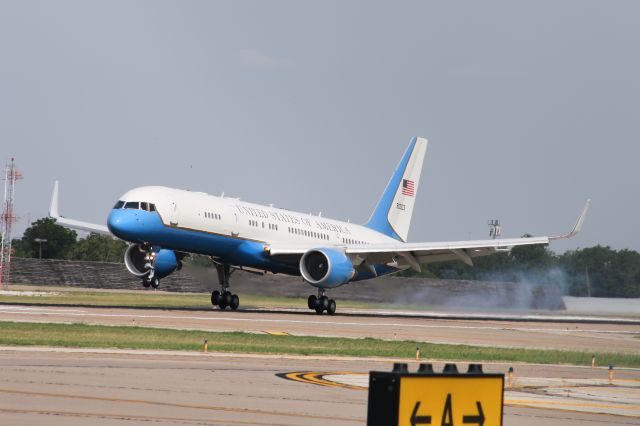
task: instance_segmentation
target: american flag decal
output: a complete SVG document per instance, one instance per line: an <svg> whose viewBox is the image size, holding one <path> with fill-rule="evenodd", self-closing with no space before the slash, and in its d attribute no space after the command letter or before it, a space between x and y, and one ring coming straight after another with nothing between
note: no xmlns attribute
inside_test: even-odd
<svg viewBox="0 0 640 426"><path fill-rule="evenodd" d="M408 196L414 196L415 194L414 182L412 180L404 179L403 178L402 187L402 194Z"/></svg>

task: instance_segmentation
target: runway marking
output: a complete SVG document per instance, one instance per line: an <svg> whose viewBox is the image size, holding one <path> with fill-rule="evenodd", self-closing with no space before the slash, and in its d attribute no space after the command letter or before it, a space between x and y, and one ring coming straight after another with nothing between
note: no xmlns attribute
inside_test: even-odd
<svg viewBox="0 0 640 426"><path fill-rule="evenodd" d="M637 335L639 332L621 330L617 331L585 329L562 329L540 328L508 327L471 326L451 325L440 325L401 323L371 322L349 322L304 320L258 318L205 317L201 316L169 315L116 314L94 313L83 311L63 311L45 310L32 312L20 310L6 310L2 307L0 313L23 315L37 314L47 316L65 316L111 318L163 319L217 321L264 323L307 324L326 326L356 326L369 327L373 326L399 328L446 329L479 330L495 330L529 332L551 332L556 334L577 333L622 334Z"/></svg>
<svg viewBox="0 0 640 426"><path fill-rule="evenodd" d="M361 376L367 373L341 372L323 372L303 371L301 372L279 373L275 376L289 380L305 383L331 387L333 387L356 390L366 390L369 388L360 386L337 382L325 379L324 376L337 375L345 376L346 375Z"/></svg>
<svg viewBox="0 0 640 426"><path fill-rule="evenodd" d="M52 310L51 308L43 307L36 307L26 306L12 305L10 306L4 305L0 308L3 312L5 310L12 312L16 311L25 312L31 312L35 313L44 312L61 312L66 313L70 312L83 313L88 312L83 309L66 309Z"/></svg>
<svg viewBox="0 0 640 426"><path fill-rule="evenodd" d="M218 406L194 404L172 403L168 402L118 398L112 397L102 397L83 395L66 394L62 393L28 391L13 389L4 389L0 388L0 393L33 396L61 398L120 403L165 406L177 408L181 408L228 412L250 414L275 416L318 419L323 420L332 420L358 423L362 423L362 419L350 417L326 416L322 416L303 413L296 413L245 408L238 408Z"/></svg>
<svg viewBox="0 0 640 426"><path fill-rule="evenodd" d="M574 408L592 408L606 410L623 410L632 412L621 414L627 416L638 417L637 411L640 410L640 405L636 404L620 404L593 402L583 402L578 399L574 402L564 401L555 401L547 399L542 400L528 399L505 399L504 404L509 406L538 407L563 411L581 411ZM368 386L360 386L331 380L331 376L350 376L363 379L369 373L343 372L328 372L300 371L302 372L278 373L276 376L289 380L310 384L356 390L368 390ZM547 398L564 397L561 395L544 395ZM617 414L608 412L608 414Z"/></svg>
<svg viewBox="0 0 640 426"><path fill-rule="evenodd" d="M54 410L20 409L6 408L0 408L0 412L19 414L37 414L76 417L88 417L107 418L119 420L165 421L175 422L178 421L182 422L199 423L210 425L212 420L210 418L204 419L191 418L131 415L108 413L84 412L78 412ZM258 422L253 419L245 421L225 419L221 421L226 424L252 425L265 426L289 426L288 424L278 423L272 423Z"/></svg>
<svg viewBox="0 0 640 426"><path fill-rule="evenodd" d="M560 406L575 407L598 408L618 409L627 410L640 410L640 405L634 404L610 404L604 403L582 402L548 401L550 400L533 400L511 399L505 399L505 404L515 406L532 406L549 405Z"/></svg>
<svg viewBox="0 0 640 426"><path fill-rule="evenodd" d="M263 331L267 334L274 336L289 336L290 334L284 331L270 331L266 330L268 331Z"/></svg>

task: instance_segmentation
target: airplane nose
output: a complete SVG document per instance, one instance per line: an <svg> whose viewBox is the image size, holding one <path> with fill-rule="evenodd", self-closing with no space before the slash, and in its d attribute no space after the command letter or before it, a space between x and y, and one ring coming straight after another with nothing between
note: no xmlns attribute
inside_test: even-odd
<svg viewBox="0 0 640 426"><path fill-rule="evenodd" d="M124 209L113 209L108 216L107 225L112 234L122 239L130 241L136 241L139 233L140 227L142 224L136 214L136 210Z"/></svg>

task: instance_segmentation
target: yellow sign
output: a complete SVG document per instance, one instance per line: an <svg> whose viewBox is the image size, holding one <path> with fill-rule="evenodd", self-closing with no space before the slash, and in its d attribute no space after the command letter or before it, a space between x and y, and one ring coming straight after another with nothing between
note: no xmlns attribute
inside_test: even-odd
<svg viewBox="0 0 640 426"><path fill-rule="evenodd" d="M448 377L439 375L435 377L423 376L403 376L400 380L399 408L398 425L403 426L435 425L440 426L464 426L468 425L485 426L502 426L503 390L503 376L467 376L461 374Z"/></svg>

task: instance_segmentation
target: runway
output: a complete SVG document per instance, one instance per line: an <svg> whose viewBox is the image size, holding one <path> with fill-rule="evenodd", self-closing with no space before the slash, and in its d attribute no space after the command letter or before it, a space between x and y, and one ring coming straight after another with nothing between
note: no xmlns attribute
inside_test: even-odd
<svg viewBox="0 0 640 426"><path fill-rule="evenodd" d="M0 424L93 425L174 425L252 425L267 426L364 425L366 421L367 392L361 389L336 386L322 386L283 379L277 374L306 370L333 372L351 372L365 377L369 370L389 371L392 361L345 358L227 354L180 353L174 352L105 350L100 351L38 348L0 348ZM504 425L541 426L569 425L576 426L608 424L623 425L640 424L640 418L627 415L611 415L568 411L559 406L554 408L529 408L509 400L507 391L504 413ZM596 380L607 374L606 370L575 367L543 366L517 364L516 372L520 380L533 380L537 377L555 377L560 381L574 379ZM628 401L628 392L622 389L603 404L614 410L639 409L638 404ZM640 380L640 371L619 370L626 380L636 383ZM506 372L508 364L484 364L485 372ZM436 369L442 369L442 364L435 364Z"/></svg>
<svg viewBox="0 0 640 426"><path fill-rule="evenodd" d="M424 318L413 316L381 316L353 313L346 315L320 316L303 311L298 312L284 311L204 311L85 307L0 305L0 321L79 323L113 325L129 325L214 331L242 331L260 333L272 332L302 335L333 336L359 338L369 337L393 340L413 340L426 342L511 347L629 353L640 354L640 328L637 324L609 323L536 321L518 320L476 319Z"/></svg>

